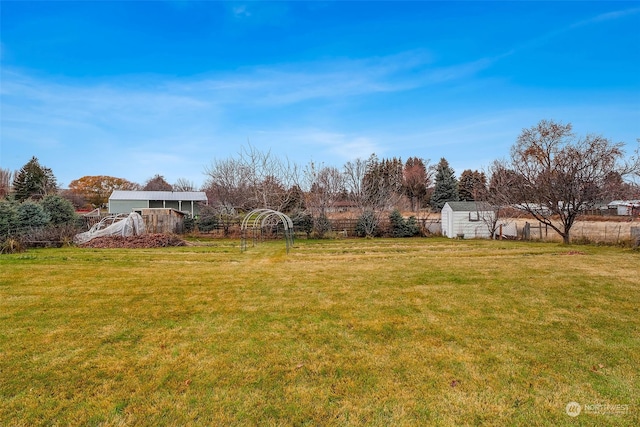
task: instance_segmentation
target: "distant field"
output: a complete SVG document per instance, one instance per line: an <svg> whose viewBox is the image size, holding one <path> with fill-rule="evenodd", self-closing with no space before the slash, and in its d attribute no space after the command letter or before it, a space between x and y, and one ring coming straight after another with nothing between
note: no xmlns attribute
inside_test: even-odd
<svg viewBox="0 0 640 427"><path fill-rule="evenodd" d="M423 239L301 240L287 256L283 242L266 242L240 254L238 241L204 241L201 246L155 249L45 249L0 256L0 426L65 425L125 426L130 425L363 425L386 426L439 425L595 425L640 426L640 252L620 248L536 243ZM569 402L579 402L581 411L575 418L566 414Z"/></svg>
<svg viewBox="0 0 640 427"><path fill-rule="evenodd" d="M615 221L577 220L571 230L571 234L572 242L580 241L585 242L614 244L627 242L630 246L632 240L631 227L640 227L640 222L627 220L625 221ZM531 239L548 241L561 242L562 238L553 230L549 227L545 229L544 225L540 230L538 227L539 223L531 219L514 219L512 223L516 225L518 230L522 230L526 222L530 223L532 228L531 233Z"/></svg>

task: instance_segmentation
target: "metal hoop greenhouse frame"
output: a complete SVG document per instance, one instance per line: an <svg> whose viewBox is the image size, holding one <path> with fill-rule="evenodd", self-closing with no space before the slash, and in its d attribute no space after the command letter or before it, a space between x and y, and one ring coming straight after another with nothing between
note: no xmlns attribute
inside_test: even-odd
<svg viewBox="0 0 640 427"><path fill-rule="evenodd" d="M268 220L274 217L277 217L276 226L278 222L282 222L284 228L284 232L287 254L294 243L294 232L292 220L286 215L278 211L267 209L254 209L246 215L242 222L241 229L242 240L241 241L241 251L245 251L247 248L248 230L251 229L251 236L254 247L262 235L263 230Z"/></svg>

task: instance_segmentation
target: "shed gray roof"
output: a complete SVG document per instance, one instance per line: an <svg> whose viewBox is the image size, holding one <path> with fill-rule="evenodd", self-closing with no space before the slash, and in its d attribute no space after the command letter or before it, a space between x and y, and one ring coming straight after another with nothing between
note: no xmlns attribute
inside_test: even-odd
<svg viewBox="0 0 640 427"><path fill-rule="evenodd" d="M452 211L462 211L466 212L485 211L490 211L494 210L491 205L486 202L464 201L450 201L446 203L451 207Z"/></svg>
<svg viewBox="0 0 640 427"><path fill-rule="evenodd" d="M152 200L156 201L160 200L171 201L198 201L207 202L207 197L205 192L183 192L161 191L136 191L114 190L108 200Z"/></svg>
<svg viewBox="0 0 640 427"><path fill-rule="evenodd" d="M640 200L615 200L608 203L608 206L615 207L620 205L625 206L636 205L640 205Z"/></svg>

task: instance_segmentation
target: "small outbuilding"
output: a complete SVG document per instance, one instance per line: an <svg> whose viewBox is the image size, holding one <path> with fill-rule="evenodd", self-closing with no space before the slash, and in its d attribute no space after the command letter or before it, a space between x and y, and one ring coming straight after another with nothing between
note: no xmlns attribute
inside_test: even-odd
<svg viewBox="0 0 640 427"><path fill-rule="evenodd" d="M447 237L452 238L463 238L467 239L476 238L489 238L491 237L489 224L495 219L496 211L492 206L485 202L466 201L458 202L450 201L445 204L441 212L441 220L442 234Z"/></svg>
<svg viewBox="0 0 640 427"><path fill-rule="evenodd" d="M184 220L187 215L186 213L170 208L141 208L134 211L139 214L140 214L143 219L146 231L149 233L167 233L182 234L184 231Z"/></svg>
<svg viewBox="0 0 640 427"><path fill-rule="evenodd" d="M640 213L640 200L616 200L608 203L608 209L616 214L620 216L634 216Z"/></svg>
<svg viewBox="0 0 640 427"><path fill-rule="evenodd" d="M136 191L114 190L109 198L109 214L128 213L135 210L154 208L171 209L181 212L193 217L197 216L200 211L200 206L208 204L208 200L205 192L183 192L161 191Z"/></svg>

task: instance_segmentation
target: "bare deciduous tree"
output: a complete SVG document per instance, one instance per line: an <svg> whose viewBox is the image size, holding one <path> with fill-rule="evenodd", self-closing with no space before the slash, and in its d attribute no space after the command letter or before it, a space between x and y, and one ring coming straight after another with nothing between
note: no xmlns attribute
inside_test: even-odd
<svg viewBox="0 0 640 427"><path fill-rule="evenodd" d="M4 198L10 193L11 189L11 183L13 178L13 174L11 170L7 169L0 168L0 198Z"/></svg>
<svg viewBox="0 0 640 427"><path fill-rule="evenodd" d="M306 203L307 209L314 217L323 216L332 208L339 199L344 189L344 176L337 168L323 165L317 165L312 162L305 167L303 175L307 190L307 198Z"/></svg>
<svg viewBox="0 0 640 427"><path fill-rule="evenodd" d="M521 202L512 190L517 188L523 184L521 178L514 171L507 169L505 160L495 160L484 174L489 176L489 182L488 187L480 200L487 203L492 213L491 215L485 215L482 219L493 238L499 233L499 228L500 224L507 225L512 222L511 214L513 210L509 208L512 203Z"/></svg>
<svg viewBox="0 0 640 427"><path fill-rule="evenodd" d="M280 211L290 203L291 194L289 190L299 183L298 169L296 165L292 163L287 159L283 160L275 156L269 151L263 152L250 145L241 149L239 160L241 168L246 174L255 208L268 208Z"/></svg>
<svg viewBox="0 0 640 427"><path fill-rule="evenodd" d="M400 201L403 197L403 176L404 166L400 158L396 158L379 160L374 153L367 160L365 164L365 169L361 185L362 197L360 201L360 207L361 213L358 226L366 236L373 236L384 215L388 212L397 207Z"/></svg>
<svg viewBox="0 0 640 427"><path fill-rule="evenodd" d="M143 188L144 191L173 191L173 187L168 183L162 175L157 174L148 180L147 180Z"/></svg>
<svg viewBox="0 0 640 427"><path fill-rule="evenodd" d="M427 188L430 186L432 177L432 170L427 166L429 160L425 161L417 157L410 157L405 164L403 172L403 186L405 194L409 199L412 211L417 213L421 208L421 202L425 197L427 193Z"/></svg>
<svg viewBox="0 0 640 427"><path fill-rule="evenodd" d="M263 152L250 145L247 148L243 147L237 158L214 161L204 172L209 178L205 188L212 198L222 204L244 209L266 208L280 210L291 204L291 199L295 196L290 189L296 188L299 180L297 167L287 160L282 160L272 155L270 151Z"/></svg>
<svg viewBox="0 0 640 427"><path fill-rule="evenodd" d="M352 161L347 162L343 167L344 184L350 198L359 208L364 209L364 194L363 183L366 172L366 160L359 158Z"/></svg>
<svg viewBox="0 0 640 427"><path fill-rule="evenodd" d="M247 209L249 201L247 196L249 185L247 174L243 169L241 163L238 159L214 160L211 165L205 169L205 173L208 177L208 181L205 185L205 190L212 205L220 205L243 209Z"/></svg>
<svg viewBox="0 0 640 427"><path fill-rule="evenodd" d="M185 178L179 178L173 185L173 191L182 192L186 192L197 191L195 183Z"/></svg>
<svg viewBox="0 0 640 427"><path fill-rule="evenodd" d="M537 125L523 130L511 151L511 157L504 169L511 170L516 174L518 184L508 189L512 202L519 202L521 207L542 223L548 225L562 237L564 243L570 243L571 229L581 212L608 198L605 192L607 176L612 172L617 172L623 177L637 169L637 159L631 164L621 164L624 155L622 143L614 143L600 135L588 135L582 138L576 138L572 131L572 125L559 123L552 120L542 120Z"/></svg>

